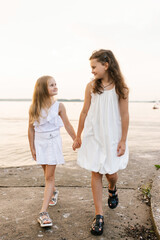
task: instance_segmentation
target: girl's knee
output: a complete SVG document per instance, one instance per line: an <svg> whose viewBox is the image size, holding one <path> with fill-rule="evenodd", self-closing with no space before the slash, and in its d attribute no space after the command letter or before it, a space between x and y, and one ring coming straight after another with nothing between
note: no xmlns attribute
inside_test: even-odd
<svg viewBox="0 0 160 240"><path fill-rule="evenodd" d="M55 167L53 166L47 166L47 168L45 172L45 180L48 181L54 181L55 169Z"/></svg>
<svg viewBox="0 0 160 240"><path fill-rule="evenodd" d="M92 178L102 178L103 175L97 172L92 172Z"/></svg>
<svg viewBox="0 0 160 240"><path fill-rule="evenodd" d="M51 174L47 175L46 174L45 179L47 181L54 181L54 175L49 175Z"/></svg>
<svg viewBox="0 0 160 240"><path fill-rule="evenodd" d="M116 173L112 174L106 174L107 179L112 181L113 180L119 179L118 178L118 174Z"/></svg>

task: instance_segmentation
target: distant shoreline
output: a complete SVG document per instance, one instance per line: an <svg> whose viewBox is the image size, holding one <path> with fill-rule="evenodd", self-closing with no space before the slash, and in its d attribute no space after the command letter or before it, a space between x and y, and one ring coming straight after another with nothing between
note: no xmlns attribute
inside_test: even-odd
<svg viewBox="0 0 160 240"><path fill-rule="evenodd" d="M33 100L31 99L0 99L0 102L29 102L27 101L31 102ZM84 102L84 100L80 99L58 99L58 101L63 102ZM157 102L153 100L148 101L150 100L147 101L143 100L131 100L128 102L141 103L153 103Z"/></svg>
<svg viewBox="0 0 160 240"><path fill-rule="evenodd" d="M32 99L0 99L0 101L10 101L8 102L12 101L21 102L24 101L22 102L32 101ZM58 99L58 101L63 102L82 102L85 100L77 99Z"/></svg>

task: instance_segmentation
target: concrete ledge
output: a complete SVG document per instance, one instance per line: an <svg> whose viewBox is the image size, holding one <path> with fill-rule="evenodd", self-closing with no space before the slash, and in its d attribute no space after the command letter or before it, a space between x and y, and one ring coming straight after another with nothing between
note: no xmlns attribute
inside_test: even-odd
<svg viewBox="0 0 160 240"><path fill-rule="evenodd" d="M151 193L151 214L154 227L155 230L157 235L158 239L160 239L160 170L157 170L156 175L153 181Z"/></svg>

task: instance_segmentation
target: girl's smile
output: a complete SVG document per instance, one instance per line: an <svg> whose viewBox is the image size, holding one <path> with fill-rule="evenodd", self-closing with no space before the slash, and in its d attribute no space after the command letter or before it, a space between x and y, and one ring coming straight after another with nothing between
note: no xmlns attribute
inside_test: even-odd
<svg viewBox="0 0 160 240"><path fill-rule="evenodd" d="M100 62L99 62L95 59L91 59L90 62L91 67L92 71L92 73L95 77L95 79L104 78L106 74L106 72L108 68L108 63L104 64L104 65Z"/></svg>
<svg viewBox="0 0 160 240"><path fill-rule="evenodd" d="M48 81L48 92L50 96L53 96L58 94L58 89L56 84L56 80L55 82L54 78L50 78Z"/></svg>

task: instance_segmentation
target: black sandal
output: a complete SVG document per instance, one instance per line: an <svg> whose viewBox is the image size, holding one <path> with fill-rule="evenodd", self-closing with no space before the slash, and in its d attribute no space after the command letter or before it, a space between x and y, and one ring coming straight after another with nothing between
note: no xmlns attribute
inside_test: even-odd
<svg viewBox="0 0 160 240"><path fill-rule="evenodd" d="M96 215L96 217L95 217L91 227L91 233L94 235L101 235L103 232L104 218L102 215ZM102 221L99 220L103 219L102 220Z"/></svg>
<svg viewBox="0 0 160 240"><path fill-rule="evenodd" d="M108 189L108 192L112 194L112 196L109 195L108 202L108 206L112 209L116 208L118 204L119 200L118 198L118 194L116 194L117 188L116 190L116 186L115 185L115 190L112 190Z"/></svg>

